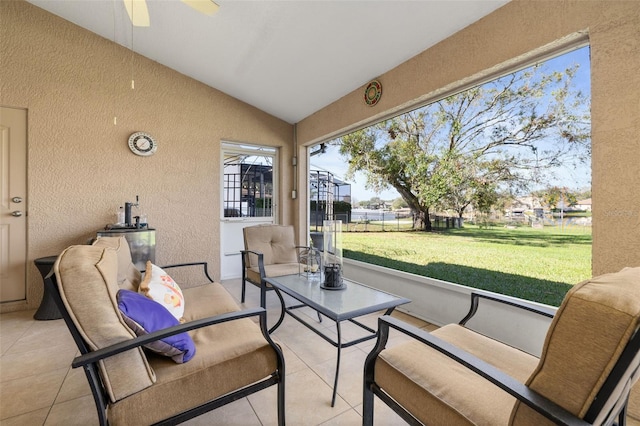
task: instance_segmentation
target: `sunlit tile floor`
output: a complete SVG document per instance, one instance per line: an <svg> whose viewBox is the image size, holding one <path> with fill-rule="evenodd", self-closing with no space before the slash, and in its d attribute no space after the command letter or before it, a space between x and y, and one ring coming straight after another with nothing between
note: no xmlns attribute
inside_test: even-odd
<svg viewBox="0 0 640 426"><path fill-rule="evenodd" d="M97 414L83 370L70 368L71 360L79 354L63 320L37 321L33 319L33 311L0 314L0 422L1 426L58 425L97 425ZM286 421L291 425L360 425L362 420L362 374L364 359L374 344L372 340L344 349L342 355L337 398L334 408L330 406L336 360L336 349L288 315L284 322L272 335L284 350L286 367ZM277 423L275 386L186 422L191 425L271 425ZM405 424L398 416L376 400L376 424L385 425ZM317 318L310 309L306 309L309 320L324 328L327 333L335 335L335 323L325 318L322 323L317 324ZM269 293L268 298L269 319L277 318L280 309L275 294ZM397 311L393 315L422 328L432 330L434 326ZM259 292L256 287L248 285L246 307L258 306ZM237 300L240 294L240 280L232 280L222 283ZM344 338L356 335L356 327L348 323L341 328ZM377 329L377 314L361 318L362 322ZM404 336L392 333L389 346L405 340Z"/></svg>

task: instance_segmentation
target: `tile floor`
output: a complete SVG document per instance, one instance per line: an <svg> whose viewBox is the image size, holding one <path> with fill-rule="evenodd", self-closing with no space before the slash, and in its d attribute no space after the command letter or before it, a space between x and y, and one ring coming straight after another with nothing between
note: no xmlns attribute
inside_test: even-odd
<svg viewBox="0 0 640 426"><path fill-rule="evenodd" d="M70 368L71 360L79 354L63 320L33 321L33 311L0 314L0 422L1 426L60 425L97 425L95 408L83 370ZM330 406L337 349L287 315L284 322L273 334L274 339L283 346L286 365L286 420L289 425L360 425L362 420L362 372L364 359L373 346L373 339L343 350L336 403L334 407ZM190 425L271 425L277 422L275 386L186 422ZM376 423L383 425L405 424L400 418L383 404L376 400ZM431 331L434 326L396 311L393 315ZM258 306L259 290L249 285L246 306ZM235 298L240 299L240 280L231 280L223 283ZM275 295L270 292L267 298L271 319L280 311ZM377 314L363 317L362 322L377 329ZM320 326L335 334L335 324L325 318ZM345 339L356 334L356 327L342 326ZM388 344L396 344L407 338L393 333ZM306 310L310 320L318 321L311 310Z"/></svg>

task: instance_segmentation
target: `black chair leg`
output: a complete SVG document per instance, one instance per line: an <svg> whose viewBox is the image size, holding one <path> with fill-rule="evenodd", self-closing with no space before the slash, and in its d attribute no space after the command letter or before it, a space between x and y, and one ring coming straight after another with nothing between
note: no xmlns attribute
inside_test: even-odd
<svg viewBox="0 0 640 426"><path fill-rule="evenodd" d="M365 383L363 398L363 419L362 426L373 426L374 408L374 394Z"/></svg>
<svg viewBox="0 0 640 426"><path fill-rule="evenodd" d="M241 303L243 303L245 302L246 290L246 277L245 272L243 267L242 280L241 299Z"/></svg>

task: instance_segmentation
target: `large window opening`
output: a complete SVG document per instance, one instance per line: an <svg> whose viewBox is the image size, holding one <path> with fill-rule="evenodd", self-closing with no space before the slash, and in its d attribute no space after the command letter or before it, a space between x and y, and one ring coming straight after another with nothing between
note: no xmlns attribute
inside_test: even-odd
<svg viewBox="0 0 640 426"><path fill-rule="evenodd" d="M351 185L350 197L351 211L343 241L346 257L557 306L571 285L591 276L591 175L589 50L586 46L523 69L327 142L322 153L311 158L311 169L327 170L340 180Z"/></svg>

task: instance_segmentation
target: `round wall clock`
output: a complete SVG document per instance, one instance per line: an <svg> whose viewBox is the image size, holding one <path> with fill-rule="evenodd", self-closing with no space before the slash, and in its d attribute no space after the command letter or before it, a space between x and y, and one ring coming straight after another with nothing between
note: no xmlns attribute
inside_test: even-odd
<svg viewBox="0 0 640 426"><path fill-rule="evenodd" d="M382 87L379 81L373 80L366 86L364 94L364 99L366 104L370 106L375 106L380 99L382 92Z"/></svg>
<svg viewBox="0 0 640 426"><path fill-rule="evenodd" d="M148 156L152 155L156 152L157 148L157 143L153 137L149 134L144 132L137 132L132 134L129 138L128 143L130 149L134 154L142 156Z"/></svg>

